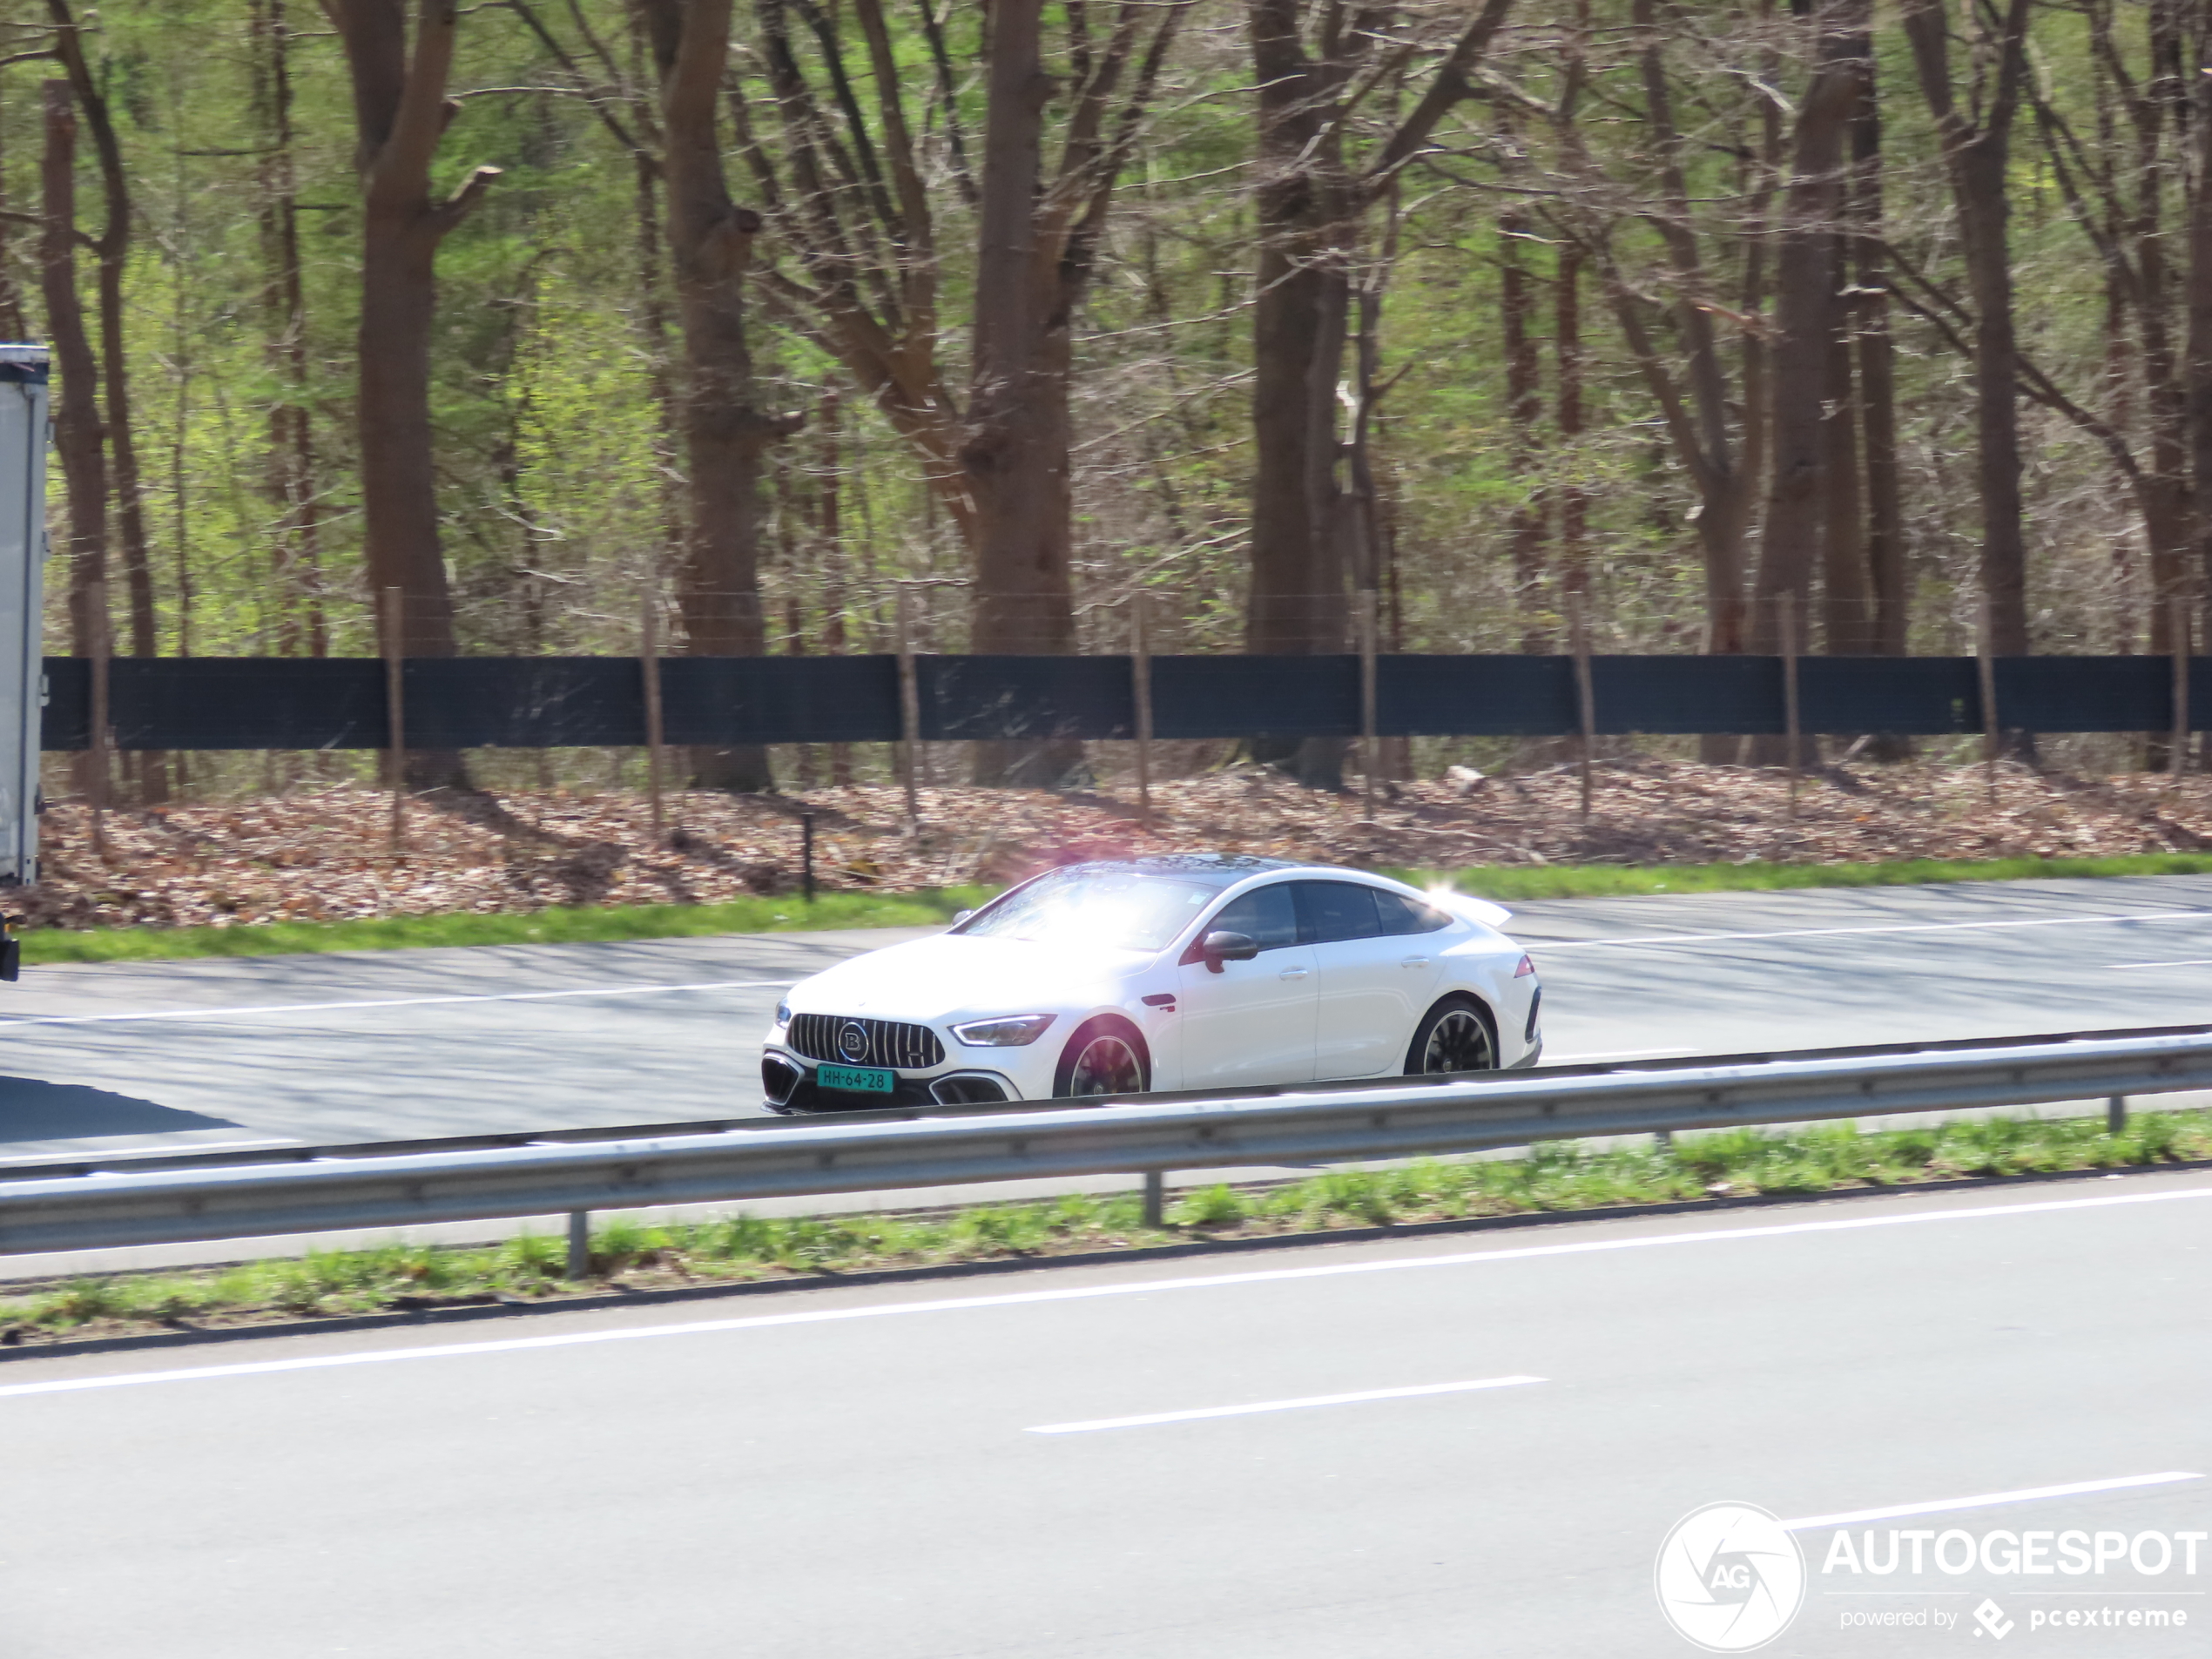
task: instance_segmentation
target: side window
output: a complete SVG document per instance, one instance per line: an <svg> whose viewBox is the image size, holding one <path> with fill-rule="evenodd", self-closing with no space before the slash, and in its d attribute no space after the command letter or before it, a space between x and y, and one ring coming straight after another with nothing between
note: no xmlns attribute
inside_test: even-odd
<svg viewBox="0 0 2212 1659"><path fill-rule="evenodd" d="M1302 881L1295 884L1305 914L1308 939L1316 945L1375 937L1380 930L1372 889L1352 883L1328 881Z"/></svg>
<svg viewBox="0 0 2212 1659"><path fill-rule="evenodd" d="M1221 931L1244 934L1254 939L1263 951L1299 943L1297 913L1288 886L1279 883L1250 891L1232 900L1204 926L1204 933Z"/></svg>
<svg viewBox="0 0 2212 1659"><path fill-rule="evenodd" d="M1441 909L1379 888L1372 892L1383 934L1391 936L1429 933L1449 927L1452 917Z"/></svg>

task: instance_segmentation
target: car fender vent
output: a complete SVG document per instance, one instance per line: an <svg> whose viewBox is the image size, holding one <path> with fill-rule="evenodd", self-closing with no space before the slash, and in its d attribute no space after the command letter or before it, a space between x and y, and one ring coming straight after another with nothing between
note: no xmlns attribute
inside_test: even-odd
<svg viewBox="0 0 2212 1659"><path fill-rule="evenodd" d="M930 1069L944 1062L944 1049L938 1036L928 1026L854 1016L799 1013L791 1019L789 1046L807 1058L821 1062L909 1071Z"/></svg>

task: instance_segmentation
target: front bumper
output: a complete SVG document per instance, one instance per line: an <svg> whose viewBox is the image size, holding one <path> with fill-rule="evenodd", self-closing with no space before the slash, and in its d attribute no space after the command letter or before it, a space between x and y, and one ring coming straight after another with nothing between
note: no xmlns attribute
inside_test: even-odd
<svg viewBox="0 0 2212 1659"><path fill-rule="evenodd" d="M895 1107L970 1104L1018 1101L1024 1097L1017 1085L1004 1074L986 1069L953 1064L925 1075L894 1073L894 1088L888 1093L853 1093L819 1089L815 1081L817 1063L778 1045L765 1048L762 1061L763 1100L772 1112L786 1115L867 1110Z"/></svg>

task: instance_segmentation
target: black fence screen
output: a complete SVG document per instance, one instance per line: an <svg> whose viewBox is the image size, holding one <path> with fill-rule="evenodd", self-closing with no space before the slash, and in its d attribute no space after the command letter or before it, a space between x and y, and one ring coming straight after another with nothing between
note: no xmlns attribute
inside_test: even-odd
<svg viewBox="0 0 2212 1659"><path fill-rule="evenodd" d="M138 750L374 749L388 745L384 663L375 658L116 658L111 665L110 718L118 747ZM410 660L403 667L405 739L415 749L634 745L646 742L643 669L637 658L453 658ZM665 740L683 745L887 742L901 736L898 661L891 657L667 658L661 664ZM1127 739L1136 735L1132 663L1128 657L921 656L915 662L921 738L931 741L1037 738ZM1363 724L1358 657L1162 656L1151 659L1154 737L1163 739L1358 735ZM1580 729L1572 658L1539 656L1385 656L1377 660L1376 731L1385 736L1542 736ZM1591 667L1595 726L1604 734L1777 733L1785 730L1783 661L1775 657L1594 657ZM1809 733L1976 733L1984 725L1973 658L1817 658L1799 659L1800 726ZM1993 664L1999 718L2004 727L2047 732L2166 731L2172 727L2173 664L2153 656L2002 658ZM82 750L90 743L91 663L50 657L43 742L48 750ZM2192 662L2188 705L2195 729L2212 727L2212 658Z"/></svg>

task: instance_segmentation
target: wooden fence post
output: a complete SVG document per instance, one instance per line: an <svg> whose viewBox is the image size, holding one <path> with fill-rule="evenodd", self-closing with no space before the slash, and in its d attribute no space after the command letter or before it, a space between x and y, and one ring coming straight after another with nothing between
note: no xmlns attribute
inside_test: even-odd
<svg viewBox="0 0 2212 1659"><path fill-rule="evenodd" d="M1363 589L1359 595L1358 620L1360 660L1361 739L1364 780L1363 818L1368 823L1373 822L1379 752L1377 732L1377 594L1373 589Z"/></svg>
<svg viewBox="0 0 2212 1659"><path fill-rule="evenodd" d="M902 581L896 589L896 645L902 735L903 772L907 835L918 838L921 832L917 777L920 760L920 720L918 680L912 637L911 596L910 586Z"/></svg>
<svg viewBox="0 0 2212 1659"><path fill-rule="evenodd" d="M1789 817L1797 817L1800 779L1801 741L1796 596L1786 593L1777 597L1779 613L1777 618L1784 678L1785 730L1789 772Z"/></svg>
<svg viewBox="0 0 2212 1659"><path fill-rule="evenodd" d="M2177 596L2170 600L2172 643L2172 698L2173 728L2169 761L2169 772L2177 783L2185 772L2191 725L2189 701L2190 657L2192 649L2189 602Z"/></svg>
<svg viewBox="0 0 2212 1659"><path fill-rule="evenodd" d="M1153 716L1149 591L1140 589L1132 597L1132 691L1139 805L1139 826L1150 833L1153 823L1150 792L1151 751Z"/></svg>
<svg viewBox="0 0 2212 1659"><path fill-rule="evenodd" d="M1986 789L1989 804L1994 806L1997 797L1997 766L2000 732L1995 681L1992 619L1986 599L1981 610L1977 644L1979 686L1983 714Z"/></svg>
<svg viewBox="0 0 2212 1659"><path fill-rule="evenodd" d="M1567 597L1580 734L1581 779L1581 817L1586 824L1591 815L1593 790L1592 775L1595 734L1595 705L1590 651L1582 596L1570 592Z"/></svg>
<svg viewBox="0 0 2212 1659"><path fill-rule="evenodd" d="M664 747L664 704L658 642L658 596L650 583L642 600L640 647L648 755L648 785L652 835L658 846L664 834L663 774Z"/></svg>
<svg viewBox="0 0 2212 1659"><path fill-rule="evenodd" d="M389 585L382 590L383 654L385 658L388 723L388 762L391 795L389 836L391 849L395 854L405 851L406 745L404 709L404 596L401 588Z"/></svg>
<svg viewBox="0 0 2212 1659"><path fill-rule="evenodd" d="M89 776L92 852L103 861L108 856L104 819L110 802L111 718L111 698L112 642L106 582L98 580L87 584L91 656Z"/></svg>

